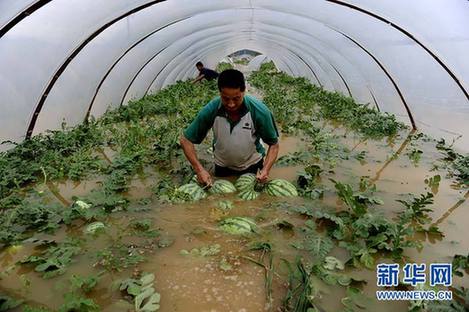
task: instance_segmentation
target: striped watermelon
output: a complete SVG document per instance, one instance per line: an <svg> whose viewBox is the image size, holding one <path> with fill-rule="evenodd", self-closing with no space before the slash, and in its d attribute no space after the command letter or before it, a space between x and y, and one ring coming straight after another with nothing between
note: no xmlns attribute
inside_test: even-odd
<svg viewBox="0 0 469 312"><path fill-rule="evenodd" d="M218 194L231 193L236 192L236 188L235 187L230 181L224 180L216 180L213 184L210 189L210 192L214 194Z"/></svg>
<svg viewBox="0 0 469 312"><path fill-rule="evenodd" d="M257 197L261 194L253 189L246 189L241 191L240 191L238 195L241 199L246 200L253 200L257 198Z"/></svg>
<svg viewBox="0 0 469 312"><path fill-rule="evenodd" d="M239 235L252 233L256 231L257 226L255 222L251 219L246 217L231 217L223 220L219 223L220 229L230 234Z"/></svg>
<svg viewBox="0 0 469 312"><path fill-rule="evenodd" d="M93 222L86 226L86 228L82 231L86 234L94 234L98 232L98 231L102 231L105 230L106 226L101 222Z"/></svg>
<svg viewBox="0 0 469 312"><path fill-rule="evenodd" d="M239 177L235 184L235 186L238 190L243 191L247 189L254 189L254 187L256 183L256 177L255 175L251 173L246 173L248 174L244 174Z"/></svg>
<svg viewBox="0 0 469 312"><path fill-rule="evenodd" d="M195 201L198 200L202 199L206 197L206 194L204 190L196 183L188 183L179 187L177 191L187 194L191 197L191 199Z"/></svg>
<svg viewBox="0 0 469 312"><path fill-rule="evenodd" d="M217 203L219 204L217 205L219 209L226 212L231 210L233 207L233 202L228 200L223 200Z"/></svg>
<svg viewBox="0 0 469 312"><path fill-rule="evenodd" d="M289 197L294 196L298 196L297 190L295 186L291 183L283 179L274 179L268 182L265 190L269 195L274 196L287 196Z"/></svg>

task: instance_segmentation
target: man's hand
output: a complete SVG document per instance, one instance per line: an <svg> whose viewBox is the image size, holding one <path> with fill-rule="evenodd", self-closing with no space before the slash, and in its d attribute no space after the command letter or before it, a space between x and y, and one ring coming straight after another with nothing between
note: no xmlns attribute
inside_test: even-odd
<svg viewBox="0 0 469 312"><path fill-rule="evenodd" d="M197 176L198 182L204 185L205 186L211 186L213 182L212 183L212 178L210 174L206 169L202 168L200 171L196 172Z"/></svg>
<svg viewBox="0 0 469 312"><path fill-rule="evenodd" d="M264 162L263 167L256 175L257 180L261 183L266 183L268 179L270 170L272 167L277 157L279 150L279 143L275 143L277 144L270 145Z"/></svg>
<svg viewBox="0 0 469 312"><path fill-rule="evenodd" d="M212 179L209 173L205 169L202 165L197 158L197 155L195 149L194 144L182 135L180 138L180 143L183 149L185 155L187 159L188 159L197 175L197 179L199 183L206 185L212 185Z"/></svg>
<svg viewBox="0 0 469 312"><path fill-rule="evenodd" d="M204 78L204 75L200 75L196 77L194 81L192 81L192 84L194 84L200 81Z"/></svg>
<svg viewBox="0 0 469 312"><path fill-rule="evenodd" d="M264 167L263 169L258 171L256 175L257 181L261 183L266 183L269 177L269 173Z"/></svg>

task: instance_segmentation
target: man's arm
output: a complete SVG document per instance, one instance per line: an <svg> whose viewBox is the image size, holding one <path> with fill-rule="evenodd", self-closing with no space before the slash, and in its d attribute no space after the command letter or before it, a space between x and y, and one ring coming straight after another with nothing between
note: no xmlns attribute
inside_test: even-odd
<svg viewBox="0 0 469 312"><path fill-rule="evenodd" d="M205 76L204 74L200 74L192 83L197 83L197 82L202 80Z"/></svg>
<svg viewBox="0 0 469 312"><path fill-rule="evenodd" d="M262 169L258 172L256 176L258 181L263 183L267 182L269 175L271 169L277 158L279 150L279 143L277 142L278 143L269 146L266 157L264 161L264 164Z"/></svg>
<svg viewBox="0 0 469 312"><path fill-rule="evenodd" d="M197 157L195 149L194 144L190 141L182 134L180 138L180 143L183 149L185 155L188 160L191 164L193 168L197 175L198 181L206 185L212 185L212 179L210 174L201 164Z"/></svg>

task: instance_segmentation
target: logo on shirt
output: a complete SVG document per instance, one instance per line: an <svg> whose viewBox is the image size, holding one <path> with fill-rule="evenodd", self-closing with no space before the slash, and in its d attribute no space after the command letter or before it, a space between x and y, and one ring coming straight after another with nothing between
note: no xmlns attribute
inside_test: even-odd
<svg viewBox="0 0 469 312"><path fill-rule="evenodd" d="M250 124L250 123L246 122L243 126L242 129L252 130L252 128Z"/></svg>

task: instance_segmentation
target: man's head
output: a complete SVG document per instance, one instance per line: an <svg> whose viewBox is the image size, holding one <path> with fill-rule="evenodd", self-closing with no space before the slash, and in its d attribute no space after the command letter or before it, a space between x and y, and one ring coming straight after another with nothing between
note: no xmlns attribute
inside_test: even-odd
<svg viewBox="0 0 469 312"><path fill-rule="evenodd" d="M245 88L245 82L243 74L239 71L234 69L229 69L220 73L218 80L218 86L220 93L221 100L224 107L228 112L235 112L240 109L242 105L244 96Z"/></svg>
<svg viewBox="0 0 469 312"><path fill-rule="evenodd" d="M203 69L204 66L202 62L201 63L200 61L196 63L196 67L199 71Z"/></svg>

